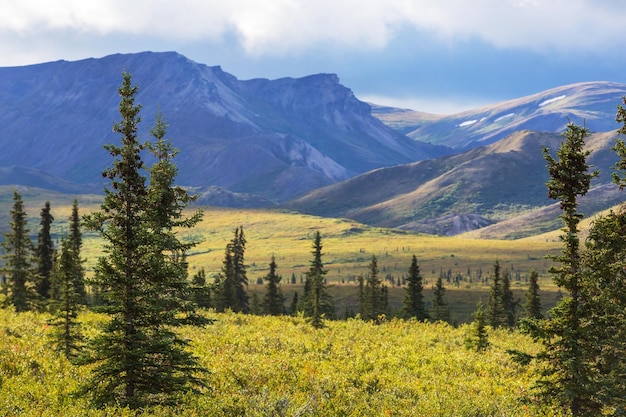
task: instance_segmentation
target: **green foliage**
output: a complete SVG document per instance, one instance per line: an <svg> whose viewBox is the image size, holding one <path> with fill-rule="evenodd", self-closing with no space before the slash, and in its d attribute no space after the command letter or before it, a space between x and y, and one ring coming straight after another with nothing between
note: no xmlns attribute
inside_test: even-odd
<svg viewBox="0 0 626 417"><path fill-rule="evenodd" d="M205 269L201 268L192 278L191 287L191 291L193 300L199 308L209 308L212 306L211 297L211 289L206 280L206 276Z"/></svg>
<svg viewBox="0 0 626 417"><path fill-rule="evenodd" d="M269 265L270 269L269 273L263 278L267 282L266 289L262 304L262 310L264 314L273 315L280 315L284 314L285 307L284 306L284 299L280 285L281 280L281 276L277 275L276 271L277 267L274 256L273 254Z"/></svg>
<svg viewBox="0 0 626 417"><path fill-rule="evenodd" d="M372 321L378 324L381 322L381 318L386 314L384 295L382 283L378 277L379 272L375 255L373 255L371 261L368 275L365 281L365 286L360 288L360 295L362 291L361 318L367 321Z"/></svg>
<svg viewBox="0 0 626 417"><path fill-rule="evenodd" d="M333 319L335 314L334 302L327 290L324 278L327 272L323 265L322 258L322 245L320 232L317 231L314 238L312 254L313 258L310 262L310 267L307 276L308 290L305 285L304 298L304 314L313 327L319 329L324 327L324 318Z"/></svg>
<svg viewBox="0 0 626 417"><path fill-rule="evenodd" d="M51 236L51 226L54 219L51 213L50 201L47 201L41 211L40 226L36 250L38 279L36 285L36 290L39 296L44 299L50 298L51 282L51 276L53 268L55 253Z"/></svg>
<svg viewBox="0 0 626 417"><path fill-rule="evenodd" d="M76 276L82 274L82 269L80 259L76 258L73 244L69 239L62 242L61 252L53 275L53 280L57 295L51 306L55 318L47 322L56 329L51 334L51 341L54 347L59 351L68 359L73 359L77 357L83 338L77 318L79 310L79 303L82 301L81 296L76 290L75 284L77 280Z"/></svg>
<svg viewBox="0 0 626 417"><path fill-rule="evenodd" d="M531 393L534 366L522 367L514 365L505 351L517 347L533 353L540 347L529 338L516 332L494 331L489 334L490 348L480 353L464 349L464 341L470 325L455 327L440 323L392 320L377 325L359 320L327 321L327 328L315 331L301 318L242 315L233 313L211 314L217 319L214 325L201 330L194 327L178 328L182 337L190 339L192 350L204 367L211 369L210 388L198 395L184 394L179 405L159 406L134 410L112 404L100 409L92 409L87 399L72 394L90 372L89 368L72 366L65 358L47 347L47 314L22 313L0 310L0 374L2 378L2 394L0 398L0 415L53 417L62 416L119 417L142 416L161 417L236 416L395 416L402 417L425 416L473 417L478 416L509 417L535 416L562 417L566 415L551 404L543 405L536 403ZM108 318L92 312L82 312L78 319L86 335L93 335Z"/></svg>
<svg viewBox="0 0 626 417"><path fill-rule="evenodd" d="M529 281L529 285L526 293L525 316L530 319L542 319L543 317L541 301L539 294L540 289L538 282L538 272L534 269L530 272Z"/></svg>
<svg viewBox="0 0 626 417"><path fill-rule="evenodd" d="M4 300L4 305L14 307L17 312L32 310L37 300L37 294L35 290L36 280L36 273L33 267L34 261L34 249L28 234L27 217L21 196L16 189L13 193L13 207L11 211L10 231L4 234L5 239L1 246L4 250L3 258L5 262L2 272L5 276L6 281L3 286Z"/></svg>
<svg viewBox="0 0 626 417"><path fill-rule="evenodd" d="M71 214L69 218L69 231L68 238L72 252L73 259L77 262L74 266L75 267L74 282L74 290L78 295L78 302L81 304L87 304L87 295L85 285L85 275L84 260L81 255L82 247L82 239L81 220L79 214L78 200L74 199L72 206Z"/></svg>
<svg viewBox="0 0 626 417"><path fill-rule="evenodd" d="M235 229L234 236L229 244L227 244L221 273L215 283L215 302L217 311L223 312L229 309L235 312L249 313L250 309L248 297L246 290L248 283L245 261L244 262L246 241L243 229L243 225Z"/></svg>
<svg viewBox="0 0 626 417"><path fill-rule="evenodd" d="M474 350L478 352L484 352L489 346L486 318L486 312L482 303L483 302L478 302L476 311L473 313L474 321L471 328L471 332L466 341L466 347Z"/></svg>
<svg viewBox="0 0 626 417"><path fill-rule="evenodd" d="M500 266L499 261L496 261L493 269L493 275L491 278L491 282L490 295L486 315L487 313L487 323L493 328L503 327L507 325L507 314L504 303L504 293Z"/></svg>
<svg viewBox="0 0 626 417"><path fill-rule="evenodd" d="M122 86L118 90L121 98L119 109L121 121L114 125L114 131L121 135L121 145L104 146L114 158L113 164L103 174L110 182L110 188L105 188L105 198L100 211L85 217L88 228L100 232L105 242L103 250L106 255L99 258L95 271L94 283L106 303L98 309L109 317L102 327L101 332L90 339L88 348L80 363L92 365L90 378L81 388L80 393L89 393L95 405L117 404L134 409L156 404L180 402L182 393L204 385L198 374L202 369L187 347L189 342L173 331L184 324L204 324L207 320L195 314L195 305L190 301L185 254L195 243L181 242L176 235L176 229L193 227L202 218L199 212L184 218L182 211L192 199L183 189L173 185L177 170L172 160L176 153L164 138L166 126L158 114L152 134L158 140L153 144L141 143L137 136L140 106L134 104L137 87L132 85L130 74L124 73ZM148 149L152 151L157 161L149 170L150 184L146 184L145 168L141 153Z"/></svg>
<svg viewBox="0 0 626 417"><path fill-rule="evenodd" d="M421 275L417 257L413 255L411 264L409 268L407 280L407 285L405 289L405 295L403 301L402 316L407 319L414 318L421 321L429 318L424 301L423 288L423 279Z"/></svg>
<svg viewBox="0 0 626 417"><path fill-rule="evenodd" d="M443 279L441 275L437 279L435 287L433 291L433 298L431 312L430 317L435 321L449 322L450 318L449 307L445 299L445 295L446 289L443 284Z"/></svg>

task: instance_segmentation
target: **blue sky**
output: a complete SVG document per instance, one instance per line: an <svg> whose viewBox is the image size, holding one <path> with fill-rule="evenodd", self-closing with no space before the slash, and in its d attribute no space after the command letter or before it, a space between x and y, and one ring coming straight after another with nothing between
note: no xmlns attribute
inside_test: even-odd
<svg viewBox="0 0 626 417"><path fill-rule="evenodd" d="M0 66L26 65L62 59L70 60L141 51L176 51L199 63L218 65L239 79L297 77L323 72L338 74L342 82L363 100L434 113L450 113L535 93L557 86L584 81L613 81L626 83L626 3L621 0L253 0L99 0L0 0Z"/></svg>

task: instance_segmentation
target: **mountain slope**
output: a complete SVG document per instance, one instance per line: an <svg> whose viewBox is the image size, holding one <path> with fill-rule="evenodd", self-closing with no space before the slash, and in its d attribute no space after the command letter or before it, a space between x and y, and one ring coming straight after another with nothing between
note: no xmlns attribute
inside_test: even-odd
<svg viewBox="0 0 626 417"><path fill-rule="evenodd" d="M316 187L332 183L372 169L441 155L446 149L414 141L388 127L371 115L369 105L356 99L349 89L341 85L336 75L324 74L295 79L241 81L219 68L196 63L176 53L155 53L147 52L71 62L61 61L22 67L0 68L0 141L3 151L0 155L0 166L18 165L45 171L69 181L86 184L100 181L100 172L110 161L101 145L118 141L110 127L119 119L117 90L123 70L133 73L133 82L139 86L137 102L143 105L140 132L145 139L155 113L160 109L169 125L169 137L181 151L177 160L180 168L179 183L193 186L220 186L236 192L250 192L277 200L287 199Z"/></svg>
<svg viewBox="0 0 626 417"><path fill-rule="evenodd" d="M562 138L558 134L523 131L513 134L491 145L472 149L460 154L394 167L379 169L312 192L286 204L288 208L319 215L350 218L371 225L400 228L431 233L455 234L515 216L553 203L547 196L545 185L548 176L541 148L546 146L554 152L558 148ZM588 161L601 170L601 176L596 180L595 185L610 183L610 168L617 159L610 150L615 135L611 132L591 135L586 146L593 151ZM602 201L597 211L615 204L620 196L615 196Z"/></svg>
<svg viewBox="0 0 626 417"><path fill-rule="evenodd" d="M374 114L389 125L417 140L444 145L457 149L464 150L493 143L516 131L527 130L560 133L564 131L569 120L582 125L583 123L593 132L615 131L618 127L615 121L616 108L626 94L626 85L612 82L585 82L558 87L525 97L493 104L457 114L441 116L384 107L374 107Z"/></svg>

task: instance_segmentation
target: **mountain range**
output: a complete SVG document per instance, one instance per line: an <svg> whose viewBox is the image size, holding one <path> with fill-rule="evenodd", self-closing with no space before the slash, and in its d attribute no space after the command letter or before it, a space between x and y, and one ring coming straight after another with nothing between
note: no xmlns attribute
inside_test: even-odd
<svg viewBox="0 0 626 417"><path fill-rule="evenodd" d="M280 207L323 216L351 218L371 225L448 235L470 231L482 238L517 238L559 227L554 201L548 200L545 184L548 178L541 149L545 146L555 152L568 121L587 126L593 134L587 140L591 164L602 171L581 206L587 216L622 202L621 193L610 184L610 172L616 158L611 150L616 136L615 108L626 94L626 85L609 82L578 83L452 115L437 115L411 110L386 107L361 101L331 73L297 78L239 80L219 68L196 63L177 53L144 52L71 62L61 61L21 67L0 68L0 184L17 184L73 194L102 190L101 171L112 162L102 145L119 141L110 128L119 119L117 90L123 70L131 73L139 89L137 100L143 107L139 134L146 139L155 114L161 110L169 126L168 136L180 151L176 160L180 170L178 181L200 195L199 204L247 207Z"/></svg>

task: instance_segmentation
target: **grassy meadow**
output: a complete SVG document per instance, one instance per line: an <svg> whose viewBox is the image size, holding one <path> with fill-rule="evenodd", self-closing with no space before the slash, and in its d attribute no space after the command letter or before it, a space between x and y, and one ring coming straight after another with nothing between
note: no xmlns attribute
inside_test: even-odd
<svg viewBox="0 0 626 417"><path fill-rule="evenodd" d="M226 245L232 239L235 226L243 226L247 241L246 254L250 294L257 293L260 298L265 288L255 283L269 271L270 256L275 255L279 273L283 278L282 290L288 307L295 291L302 292L302 281L310 263L312 239L316 231L320 231L324 250L323 261L328 271L327 280L335 299L337 316L341 318L356 312L357 300L356 277L367 274L372 255L377 257L380 278L388 284L390 305L393 311L400 307L404 293L401 279L406 275L413 255L417 256L424 281L426 302L431 299L434 283L441 273L451 276L450 282L443 281L447 289L446 300L450 304L452 321L458 323L469 322L479 300L486 302L489 296L489 283L487 279L492 272L494 262L498 260L503 270L510 271L513 290L523 303L528 273L532 268L539 272L544 308L550 308L559 296L547 272L551 262L544 257L548 254L557 254L561 248L557 237L511 240L468 239L462 237L442 237L367 226L347 219L324 218L277 210L237 209L205 207L203 221L191 231L185 231L181 238L199 242L189 255L190 276L203 267L210 278L220 273ZM31 189L21 189L21 193L29 216L29 226L34 240L39 226L39 213L46 200L50 200L54 219L52 234L58 245L67 230L73 197L59 194L47 194ZM102 248L98 234L84 231L83 253L90 274ZM99 209L100 196L78 196L80 214ZM0 208L6 217L11 207L11 199L4 198L0 203ZM297 283L292 284L292 275Z"/></svg>
<svg viewBox="0 0 626 417"><path fill-rule="evenodd" d="M183 329L184 336L190 340L192 349L209 372L206 376L207 386L198 396L190 394L182 398L179 406L148 409L137 414L147 416L329 416L403 416L420 417L507 416L560 416L556 408L536 404L532 395L533 369L513 364L506 349L521 349L533 353L539 348L528 337L504 330L490 331L490 347L480 354L464 347L471 327L398 320L387 321L378 326L358 320L328 322L328 328L315 330L300 317L266 317L228 313L220 314L209 311L207 315L217 321L203 329ZM0 416L130 416L135 414L128 410L111 407L100 409L90 408L86 399L72 396L75 390L88 375L89 368L73 366L49 348L47 340L50 331L45 314L29 313L17 314L0 309ZM85 311L79 316L85 333L92 335L101 316Z"/></svg>

